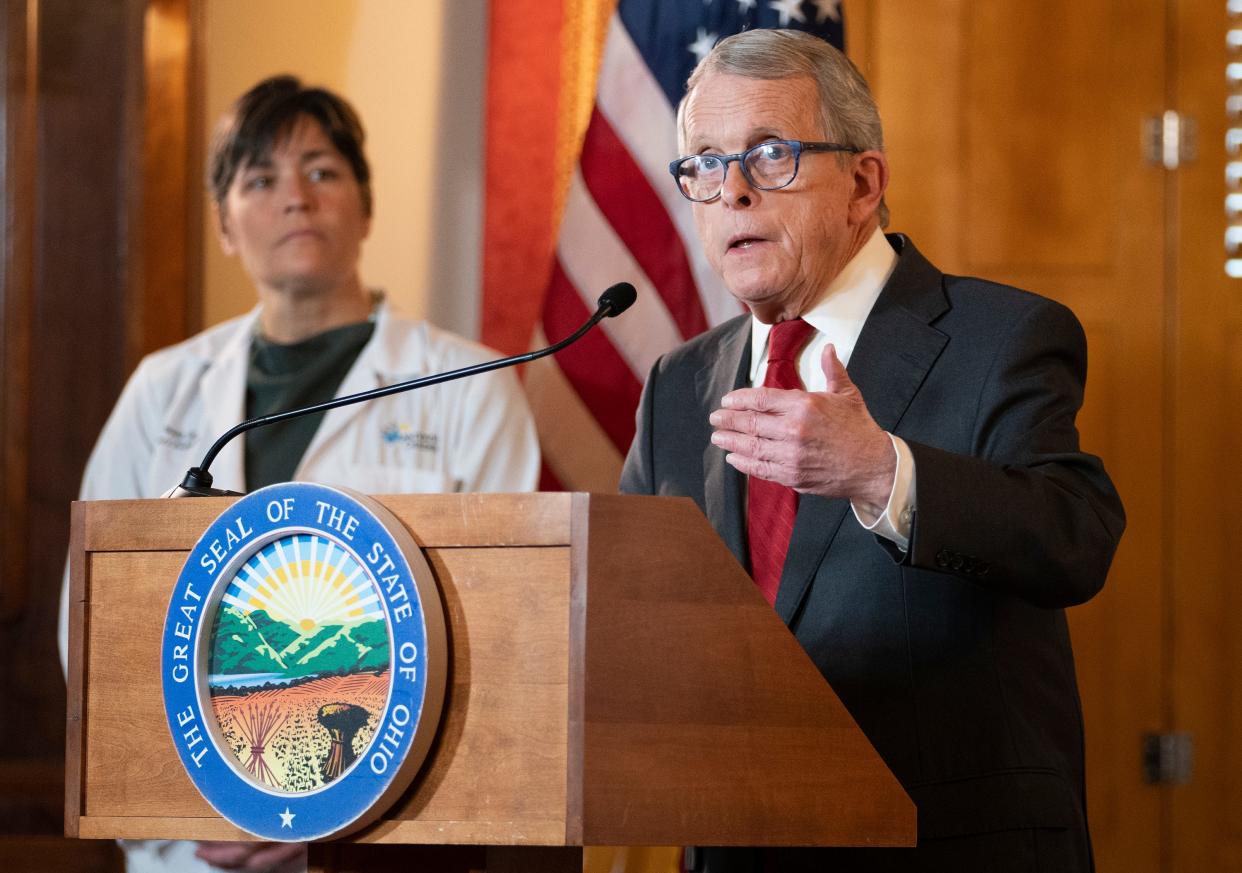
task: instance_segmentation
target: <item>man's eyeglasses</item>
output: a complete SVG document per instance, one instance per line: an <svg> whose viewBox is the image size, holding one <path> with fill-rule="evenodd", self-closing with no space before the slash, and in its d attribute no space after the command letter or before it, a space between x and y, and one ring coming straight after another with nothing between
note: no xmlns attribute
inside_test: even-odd
<svg viewBox="0 0 1242 873"><path fill-rule="evenodd" d="M862 149L842 144L785 140L775 140L762 143L737 154L721 155L708 153L679 158L669 164L669 169L684 197L694 202L710 201L719 196L724 184L729 163L738 162L744 177L751 186L760 190L776 190L790 185L798 173L801 152L837 152L860 153Z"/></svg>

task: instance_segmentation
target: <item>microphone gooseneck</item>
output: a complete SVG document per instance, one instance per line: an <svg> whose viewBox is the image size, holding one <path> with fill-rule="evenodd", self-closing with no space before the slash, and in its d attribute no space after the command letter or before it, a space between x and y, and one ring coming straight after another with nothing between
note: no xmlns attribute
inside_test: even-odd
<svg viewBox="0 0 1242 873"><path fill-rule="evenodd" d="M580 328L568 337L543 349L498 359L338 398L312 405L243 421L219 437L208 450L200 464L188 470L180 486L187 494L198 496L223 496L237 493L212 488L213 478L208 469L218 454L234 437L252 429L311 414L461 378L535 360L556 353L579 339L605 317L615 317L630 307L636 300L637 293L632 283L622 282L611 286L598 298L596 311Z"/></svg>

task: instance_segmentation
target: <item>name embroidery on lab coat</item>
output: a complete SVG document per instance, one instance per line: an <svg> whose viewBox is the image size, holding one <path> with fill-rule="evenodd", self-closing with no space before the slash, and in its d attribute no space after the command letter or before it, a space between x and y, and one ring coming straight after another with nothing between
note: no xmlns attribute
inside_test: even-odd
<svg viewBox="0 0 1242 873"><path fill-rule="evenodd" d="M197 437L197 432L183 432L166 424L163 434L158 439L159 444L175 450L187 450L193 446Z"/></svg>
<svg viewBox="0 0 1242 873"><path fill-rule="evenodd" d="M438 435L414 430L409 424L388 423L382 430L382 438L385 443L401 444L415 450L434 452L438 451Z"/></svg>

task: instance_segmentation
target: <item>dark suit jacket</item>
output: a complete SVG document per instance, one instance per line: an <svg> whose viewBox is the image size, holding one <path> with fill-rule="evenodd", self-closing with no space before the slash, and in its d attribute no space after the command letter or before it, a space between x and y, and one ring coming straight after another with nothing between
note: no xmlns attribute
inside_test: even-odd
<svg viewBox="0 0 1242 873"><path fill-rule="evenodd" d="M943 275L901 235L892 236L900 260L864 325L847 369L877 423L909 443L917 470L917 511L908 555L859 526L845 500L803 496L775 607L918 806L920 839L1035 827L1085 829L1082 719L1064 607L1086 601L1101 588L1124 523L1123 507L1098 458L1080 452L1074 418L1081 404L1086 364L1085 334L1068 308L1036 295L977 279ZM638 415L638 429L622 475L623 492L692 497L742 564L748 566L743 479L710 442L709 415L724 393L747 384L750 332L748 315L711 330L660 359L649 374Z"/></svg>

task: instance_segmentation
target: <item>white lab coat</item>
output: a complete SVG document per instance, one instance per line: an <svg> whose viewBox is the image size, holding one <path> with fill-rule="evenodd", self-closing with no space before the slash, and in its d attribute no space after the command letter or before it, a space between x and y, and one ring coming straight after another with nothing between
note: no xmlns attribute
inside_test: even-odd
<svg viewBox="0 0 1242 873"><path fill-rule="evenodd" d="M538 482L539 454L530 412L511 369L487 374L328 411L295 472L294 479L346 485L367 493L499 492L532 490ZM249 350L258 315L257 309L145 358L127 384L94 449L83 480L82 499L156 497L180 482L187 469L198 464L215 439L243 419ZM338 389L338 397L488 360L489 350L423 323L397 317L382 303L377 312L376 330ZM215 487L245 492L243 435L224 448L211 467Z"/></svg>
<svg viewBox="0 0 1242 873"><path fill-rule="evenodd" d="M541 462L532 417L513 370L503 370L327 411L297 468L293 479L348 486L365 493L510 492L535 490ZM198 465L216 438L243 419L250 346L259 315L259 308L144 358L126 385L93 450L82 482L81 499L155 498L181 482L188 468ZM424 323L403 318L381 303L376 312L376 329L336 392L342 396L484 361L494 357L490 350ZM215 869L192 857L192 845L148 841L127 845L127 868L132 871ZM214 487L245 492L243 434L224 448L211 466ZM67 572L62 587L59 638L63 666L67 661Z"/></svg>

